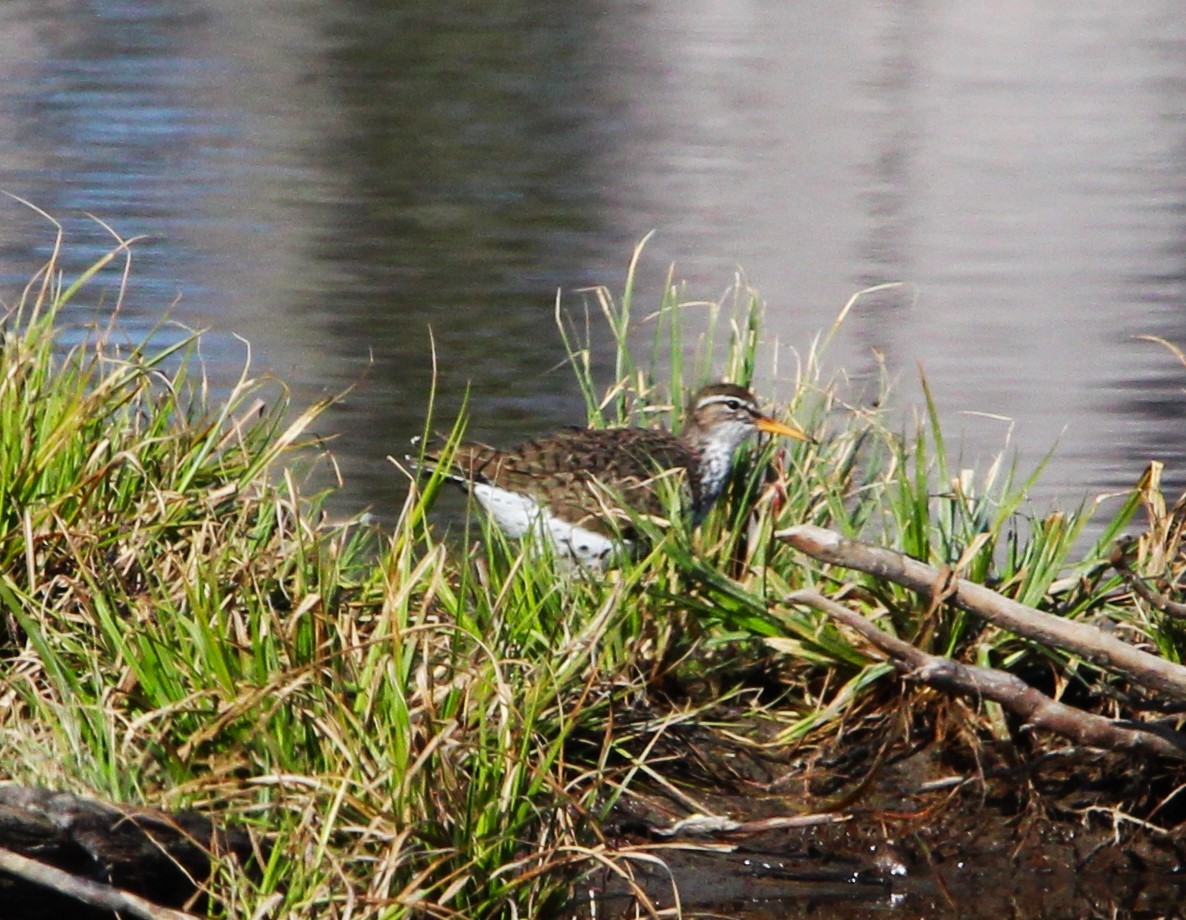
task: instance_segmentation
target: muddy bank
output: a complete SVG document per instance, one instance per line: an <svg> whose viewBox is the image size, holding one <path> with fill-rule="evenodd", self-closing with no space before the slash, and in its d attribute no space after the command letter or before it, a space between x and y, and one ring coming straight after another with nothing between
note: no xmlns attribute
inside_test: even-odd
<svg viewBox="0 0 1186 920"><path fill-rule="evenodd" d="M857 918L877 916L999 918L1186 917L1186 806L1178 790L1186 779L1180 766L1073 748L1032 750L1027 743L974 746L896 731L902 721L871 715L841 741L793 758L782 769L759 749L728 742L728 736L699 726L669 740L669 774L642 793L620 803L604 828L608 844L632 852L623 872L599 871L579 885L568 916L633 917L680 906L687 916ZM679 824L693 810L731 819L732 826L700 820ZM802 820L817 814L820 823L802 827L779 827L790 815Z"/></svg>

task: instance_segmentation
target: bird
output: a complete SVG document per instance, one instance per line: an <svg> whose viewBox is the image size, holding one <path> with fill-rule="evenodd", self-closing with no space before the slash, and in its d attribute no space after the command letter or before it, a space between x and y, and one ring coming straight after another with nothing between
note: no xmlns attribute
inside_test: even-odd
<svg viewBox="0 0 1186 920"><path fill-rule="evenodd" d="M764 414L751 390L733 383L719 382L702 387L689 402L687 420L680 434L660 429L629 427L601 429L569 427L509 449L462 442L451 455L428 453L408 461L421 474L439 473L473 495L508 539L520 539L533 532L551 544L559 558L582 569L602 570L639 546L635 516L662 516L667 512L661 480L677 479L694 525L700 522L723 491L732 470L735 451L747 439L762 432L815 443L805 431Z"/></svg>

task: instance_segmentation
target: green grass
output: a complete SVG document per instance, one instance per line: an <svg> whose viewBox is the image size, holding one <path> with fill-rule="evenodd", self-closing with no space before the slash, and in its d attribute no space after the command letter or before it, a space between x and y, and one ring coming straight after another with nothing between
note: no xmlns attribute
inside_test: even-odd
<svg viewBox="0 0 1186 920"><path fill-rule="evenodd" d="M951 567L1022 600L1082 618L1104 613L1180 655L1152 614L1116 602L1102 554L1151 491L1133 492L1085 555L1076 553L1091 508L1025 519L1027 478L1001 461L983 475L950 470L934 397L913 431L901 435L894 416L846 406L821 369L829 332L800 358L791 377L761 372L761 308L743 288L727 304L688 305L673 285L652 314L637 321L632 269L623 295L591 294L592 321L558 320L594 424L677 422L685 392L714 377L776 379L789 412L822 443L769 444L745 463L724 504L695 532L679 521L651 533L653 550L602 580L557 578L548 562L482 528L488 552L476 558L441 538L428 515L440 478L413 485L394 529L381 533L359 522L332 526L300 484L317 452L307 431L327 403L294 410L274 382L253 380L248 367L230 394L213 402L195 364L195 338L120 347L102 330L62 348L63 309L86 295L91 277L125 253L122 247L76 282L66 284L51 261L5 316L0 387L0 600L3 779L171 808L196 807L252 828L273 845L272 858L255 877L226 862L213 883L215 916L542 917L557 911L575 874L613 856L597 830L604 811L659 765L647 757L665 727L723 701L664 703L650 693L661 678L722 675L758 658L777 664L782 692L763 710L785 744L838 731L847 713L898 685L894 673L851 636L814 614L783 608L779 599L797 587L840 588L885 627L942 655L1013 668L1052 660L1077 680L1076 664L874 579L813 565L770 538L775 529L808 520ZM614 379L605 387L594 380L589 359L592 328L607 328L618 346ZM645 730L624 718L644 700L674 717ZM631 349L649 333L654 344L644 362ZM696 310L700 339L687 331Z"/></svg>

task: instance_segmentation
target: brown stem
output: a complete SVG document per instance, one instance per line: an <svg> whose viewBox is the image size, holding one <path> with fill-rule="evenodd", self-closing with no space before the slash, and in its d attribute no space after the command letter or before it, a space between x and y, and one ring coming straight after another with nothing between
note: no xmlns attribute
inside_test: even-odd
<svg viewBox="0 0 1186 920"><path fill-rule="evenodd" d="M1135 594L1139 596L1156 609L1170 616L1181 619L1186 619L1186 604L1176 602L1167 596L1158 592L1142 577L1132 570L1128 563L1126 552L1127 546L1124 541L1119 541L1109 556L1109 561Z"/></svg>

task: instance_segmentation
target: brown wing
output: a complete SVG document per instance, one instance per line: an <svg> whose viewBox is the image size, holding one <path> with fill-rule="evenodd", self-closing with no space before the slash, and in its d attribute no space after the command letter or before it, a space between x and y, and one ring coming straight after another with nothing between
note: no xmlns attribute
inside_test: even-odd
<svg viewBox="0 0 1186 920"><path fill-rule="evenodd" d="M661 476L685 477L695 458L686 443L668 432L644 429L616 429L602 430L571 428L507 451L476 445L461 445L452 465L458 476L527 494L549 503L554 514L566 520L603 533L629 531L630 518L619 506L624 503L636 513L658 515L665 511L654 481Z"/></svg>

